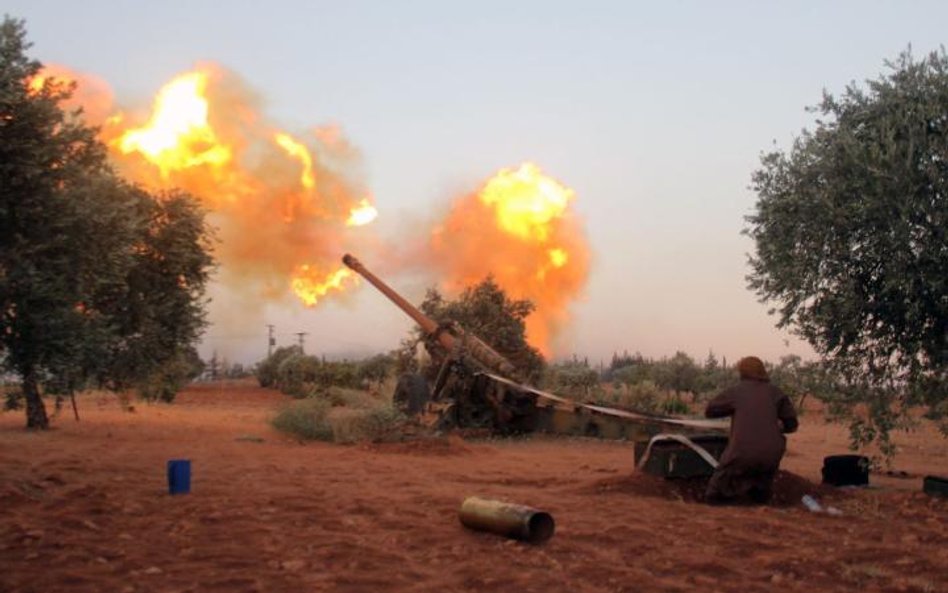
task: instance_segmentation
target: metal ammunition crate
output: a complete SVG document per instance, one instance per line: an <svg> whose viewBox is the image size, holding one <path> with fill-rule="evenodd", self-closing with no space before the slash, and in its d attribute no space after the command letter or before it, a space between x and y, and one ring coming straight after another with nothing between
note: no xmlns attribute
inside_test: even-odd
<svg viewBox="0 0 948 593"><path fill-rule="evenodd" d="M641 470L647 474L668 478L690 478L710 476L713 472L713 468L696 452L682 443L668 439L660 439L653 444L649 456ZM714 459L719 460L728 442L728 437L724 435L710 434L689 436L690 440L707 451ZM636 441L634 448L634 459L636 468L648 447L648 441Z"/></svg>

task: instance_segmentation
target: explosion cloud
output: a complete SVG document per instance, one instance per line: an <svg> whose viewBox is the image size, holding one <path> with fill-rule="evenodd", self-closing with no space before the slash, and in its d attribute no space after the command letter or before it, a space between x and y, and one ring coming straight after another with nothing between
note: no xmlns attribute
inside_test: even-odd
<svg viewBox="0 0 948 593"><path fill-rule="evenodd" d="M83 106L87 122L101 126L101 138L109 148L114 166L123 176L150 189L180 188L199 197L210 211L220 239L217 249L223 284L243 295L277 300L294 293L306 306L313 306L329 295L343 292L356 283L356 276L341 264L338 256L351 248L378 214L369 191L358 179L360 155L335 127L323 126L298 135L279 128L262 116L258 98L238 76L216 64L205 63L174 78L159 90L148 111L116 111L108 84L54 65L30 83L39 86L49 77L78 81L77 93L67 107ZM445 219L434 228L427 250L429 262L447 293L455 293L489 275L514 298L530 299L537 308L527 321L528 340L546 354L550 354L555 334L569 318L569 305L578 297L587 279L590 255L581 224L571 209L574 192L529 163L497 172L474 191L456 201Z"/></svg>
<svg viewBox="0 0 948 593"><path fill-rule="evenodd" d="M572 190L544 174L537 165L527 162L516 168L500 170L475 191L457 200L444 221L432 232L430 253L448 292L456 292L490 275L513 298L528 299L536 305L536 311L526 320L528 341L547 355L551 354L553 338L569 317L568 307L580 294L588 276L590 253L581 224L569 206L576 196Z"/></svg>
<svg viewBox="0 0 948 593"><path fill-rule="evenodd" d="M375 214L370 193L348 170L357 168L359 156L338 133L328 135L324 127L305 135L292 135L262 118L256 97L235 74L215 64L204 64L178 76L161 88L146 116L116 112L106 116L101 108L87 109L87 120L101 126L101 137L108 147L115 167L123 176L152 189L180 188L197 196L209 209L218 234L217 254L221 262L221 279L233 289L249 290L264 298L278 299L293 291L304 304L312 306L328 294L342 291L355 282L355 277L339 263L339 255L355 237L355 227L373 221ZM54 66L43 74L79 80L79 90L88 87L91 79ZM85 105L102 105L107 85L96 85L96 97L79 92L75 99Z"/></svg>

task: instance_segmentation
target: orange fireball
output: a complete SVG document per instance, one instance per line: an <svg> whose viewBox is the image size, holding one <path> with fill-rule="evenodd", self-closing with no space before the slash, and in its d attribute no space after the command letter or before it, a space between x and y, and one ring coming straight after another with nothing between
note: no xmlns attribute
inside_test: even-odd
<svg viewBox="0 0 948 593"><path fill-rule="evenodd" d="M233 157L230 148L220 143L208 122L208 102L205 96L207 84L207 74L202 72L192 72L179 77L162 89L155 101L153 115L145 126L127 131L118 139L117 146L124 155L136 151L146 155L151 162L158 166L163 176L167 176L171 170L179 170L202 165L222 166Z"/></svg>
<svg viewBox="0 0 948 593"><path fill-rule="evenodd" d="M548 356L552 352L554 335L569 318L569 306L579 295L588 277L589 251L580 223L569 207L576 196L571 189L543 173L537 165L527 162L514 169L502 169L489 179L475 192L457 201L445 221L436 228L431 242L434 261L445 278L445 286L449 291L456 292L490 275L511 297L531 300L537 308L526 320L527 337L532 344Z"/></svg>
<svg viewBox="0 0 948 593"><path fill-rule="evenodd" d="M307 306L314 306L329 293L343 291L347 285L356 283L357 279L351 270L342 266L327 274L323 274L305 263L298 268L292 280L292 286L295 293Z"/></svg>
<svg viewBox="0 0 948 593"><path fill-rule="evenodd" d="M331 135L320 127L309 137L282 132L260 115L257 96L233 74L214 64L205 64L192 71L179 75L159 90L147 116L135 118L133 110L105 118L102 135L118 171L135 182L154 189L180 188L197 196L209 209L220 239L216 251L222 265L220 278L230 287L274 298L292 294L310 307L330 294L341 293L354 284L349 271L338 266L338 254L344 251L353 227L370 223L378 215L365 186L348 175L357 156L336 127Z"/></svg>

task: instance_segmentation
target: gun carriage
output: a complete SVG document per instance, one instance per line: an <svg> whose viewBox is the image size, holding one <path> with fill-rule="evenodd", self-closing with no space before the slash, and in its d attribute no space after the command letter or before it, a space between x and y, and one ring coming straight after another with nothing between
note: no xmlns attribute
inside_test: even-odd
<svg viewBox="0 0 948 593"><path fill-rule="evenodd" d="M450 321L441 323L429 318L366 268L358 259L346 253L343 263L364 278L417 323L426 338L437 342L448 353L432 385L420 375L408 374L401 376L393 399L405 412L426 424L439 429L464 428L483 428L499 434L539 432L635 441L636 461L648 458L649 443L657 436L661 442L655 451L660 453L644 469L663 475L709 474L708 465L691 444L718 458L726 443L727 422L652 414L571 400L522 383L515 366L481 339ZM660 439L667 433L673 434L675 439Z"/></svg>

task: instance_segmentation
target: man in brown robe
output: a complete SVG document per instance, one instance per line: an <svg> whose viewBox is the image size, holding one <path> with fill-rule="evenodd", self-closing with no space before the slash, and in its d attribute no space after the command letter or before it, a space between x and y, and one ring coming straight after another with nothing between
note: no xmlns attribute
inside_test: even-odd
<svg viewBox="0 0 948 593"><path fill-rule="evenodd" d="M745 357L738 364L740 382L722 392L707 404L705 415L709 418L732 417L729 442L709 483L706 493L706 501L712 504L726 503L746 497L757 503L766 503L771 499L773 482L786 447L786 440L782 433L793 433L798 427L796 412L790 398L771 383L761 360L755 357Z"/></svg>

